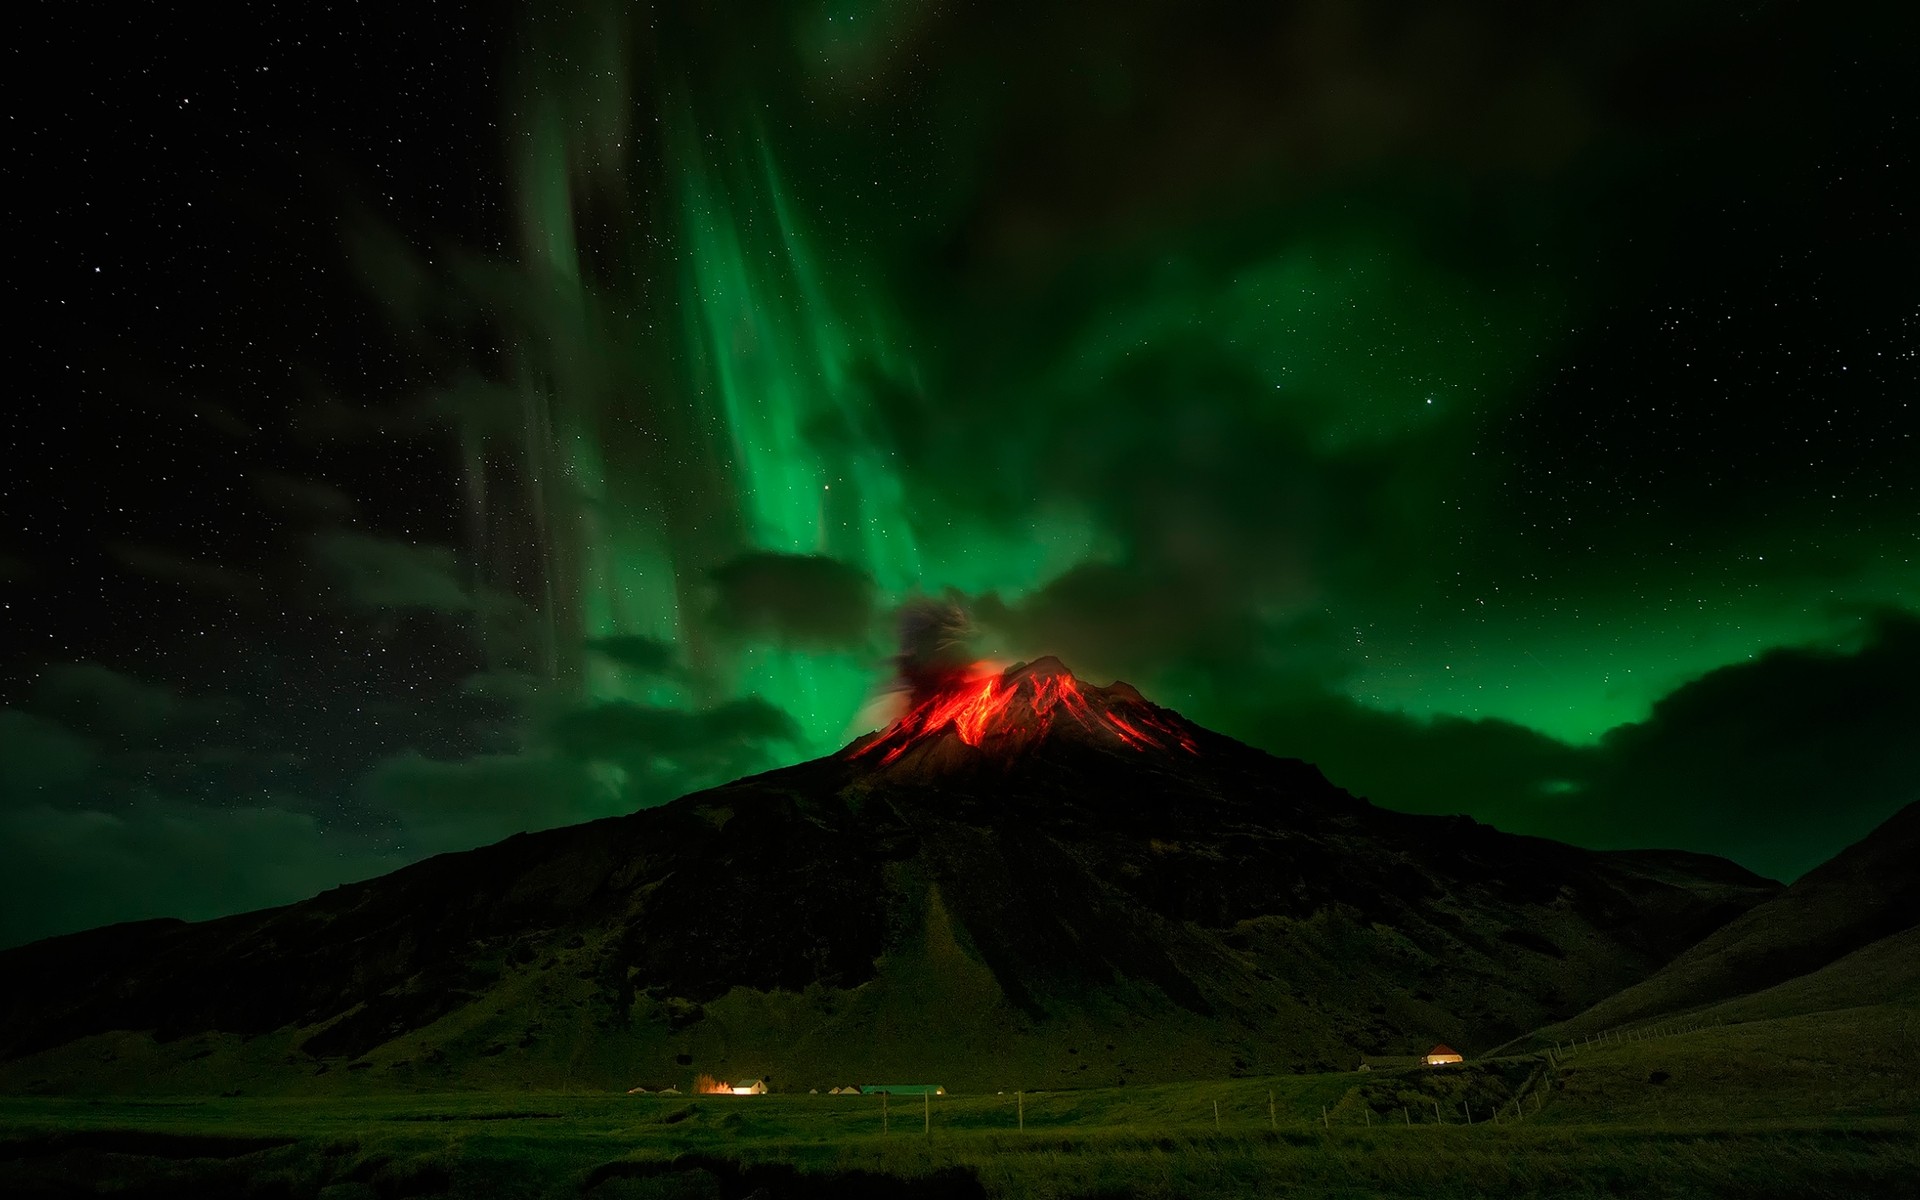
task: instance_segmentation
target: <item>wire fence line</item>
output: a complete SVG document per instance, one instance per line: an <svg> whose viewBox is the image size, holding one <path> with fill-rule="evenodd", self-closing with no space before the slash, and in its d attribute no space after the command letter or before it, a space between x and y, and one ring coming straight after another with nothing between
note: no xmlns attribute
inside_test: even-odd
<svg viewBox="0 0 1920 1200"><path fill-rule="evenodd" d="M1581 1052L1598 1047L1676 1036L1709 1027L1725 1025L1724 1021L1716 1018L1709 1020L1678 1020L1660 1021L1649 1025L1612 1027L1595 1033L1563 1041L1557 1040L1545 1051L1554 1065Z"/></svg>

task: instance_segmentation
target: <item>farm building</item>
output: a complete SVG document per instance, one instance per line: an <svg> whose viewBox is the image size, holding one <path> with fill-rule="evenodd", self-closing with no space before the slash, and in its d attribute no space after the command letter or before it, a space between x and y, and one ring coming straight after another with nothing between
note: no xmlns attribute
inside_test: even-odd
<svg viewBox="0 0 1920 1200"><path fill-rule="evenodd" d="M1463 1062L1463 1055L1444 1044L1437 1044L1422 1059L1425 1065L1432 1066L1455 1064Z"/></svg>
<svg viewBox="0 0 1920 1200"><path fill-rule="evenodd" d="M759 1095L768 1093L768 1083L765 1078L735 1083L717 1080L710 1076L702 1074L696 1078L693 1090L699 1094L736 1095Z"/></svg>
<svg viewBox="0 0 1920 1200"><path fill-rule="evenodd" d="M858 1090L863 1094L912 1095L945 1095L945 1088L940 1084L912 1084L910 1085L861 1085Z"/></svg>

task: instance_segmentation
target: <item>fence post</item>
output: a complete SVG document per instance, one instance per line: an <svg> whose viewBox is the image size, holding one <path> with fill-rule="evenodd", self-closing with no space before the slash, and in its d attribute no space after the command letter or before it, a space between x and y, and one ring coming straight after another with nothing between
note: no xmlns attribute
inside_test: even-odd
<svg viewBox="0 0 1920 1200"><path fill-rule="evenodd" d="M883 1108L883 1135L887 1134L889 1130L888 1101L889 1092L882 1092Z"/></svg>
<svg viewBox="0 0 1920 1200"><path fill-rule="evenodd" d="M923 1133L930 1138L930 1092L923 1092L923 1122L924 1120Z"/></svg>
<svg viewBox="0 0 1920 1200"><path fill-rule="evenodd" d="M1463 1101L1463 1108L1466 1118L1466 1122L1470 1127L1472 1124L1470 1106L1468 1102Z"/></svg>
<svg viewBox="0 0 1920 1200"><path fill-rule="evenodd" d="M1217 1132L1220 1128L1220 1122L1219 1107L1217 1099L1213 1101L1213 1107L1214 1119Z"/></svg>
<svg viewBox="0 0 1920 1200"><path fill-rule="evenodd" d="M1277 1129L1277 1118L1276 1114L1274 1093L1270 1090L1269 1095L1269 1108L1270 1128Z"/></svg>
<svg viewBox="0 0 1920 1200"><path fill-rule="evenodd" d="M1328 1113L1327 1107L1323 1104L1323 1128L1330 1129L1330 1119Z"/></svg>
<svg viewBox="0 0 1920 1200"><path fill-rule="evenodd" d="M1410 1127L1410 1115L1406 1106L1403 1106L1403 1119L1407 1127Z"/></svg>
<svg viewBox="0 0 1920 1200"><path fill-rule="evenodd" d="M1023 1092L1016 1091L1016 1095L1019 1130L1024 1132L1024 1103Z"/></svg>

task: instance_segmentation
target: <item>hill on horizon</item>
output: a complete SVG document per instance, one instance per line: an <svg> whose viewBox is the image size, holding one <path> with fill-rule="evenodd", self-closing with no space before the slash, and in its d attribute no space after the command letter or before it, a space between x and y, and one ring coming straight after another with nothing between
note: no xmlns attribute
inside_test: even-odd
<svg viewBox="0 0 1920 1200"><path fill-rule="evenodd" d="M149 921L64 936L0 953L0 1088L14 1092L363 1091L542 1086L686 1086L697 1073L801 1089L892 1078L966 1089L1029 1089L1348 1068L1363 1054L1411 1054L1442 1040L1471 1054L1578 1013L1641 979L1780 889L1726 860L1674 851L1599 852L1503 833L1468 819L1386 812L1331 785L1312 765L1274 757L1194 725L1123 684L1095 688L1045 660L953 679L893 724L834 755L690 795L665 806L441 856L286 907L205 922Z"/></svg>
<svg viewBox="0 0 1920 1200"><path fill-rule="evenodd" d="M1774 896L1707 936L1648 978L1607 998L1572 1019L1543 1029L1531 1041L1582 1036L1623 1025L1705 1009L1724 1019L1775 1017L1920 998L1920 877L1913 865L1920 857L1920 801L1899 811L1864 838Z"/></svg>

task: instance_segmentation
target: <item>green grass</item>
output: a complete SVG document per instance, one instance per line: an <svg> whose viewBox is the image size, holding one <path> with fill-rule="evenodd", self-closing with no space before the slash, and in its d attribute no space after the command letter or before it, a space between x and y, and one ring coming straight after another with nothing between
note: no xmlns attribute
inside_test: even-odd
<svg viewBox="0 0 1920 1200"><path fill-rule="evenodd" d="M828 1096L694 1097L508 1092L356 1097L0 1098L0 1192L24 1197L109 1191L127 1197L230 1195L345 1200L443 1195L494 1197L680 1197L889 1195L1027 1197L1822 1197L1893 1195L1920 1175L1911 1009L1883 1006L1724 1026L1582 1050L1555 1065L1539 1054L1440 1068L1014 1094L889 1099Z"/></svg>

